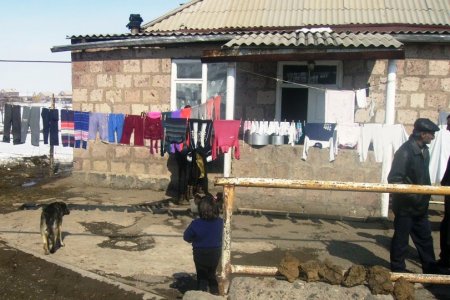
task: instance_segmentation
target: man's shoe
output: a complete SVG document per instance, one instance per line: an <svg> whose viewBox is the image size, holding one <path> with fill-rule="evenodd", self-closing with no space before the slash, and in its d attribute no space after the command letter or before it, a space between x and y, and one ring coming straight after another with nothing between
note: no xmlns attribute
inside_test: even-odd
<svg viewBox="0 0 450 300"><path fill-rule="evenodd" d="M450 268L450 261L448 260L444 260L440 259L437 261L437 265L444 268Z"/></svg>

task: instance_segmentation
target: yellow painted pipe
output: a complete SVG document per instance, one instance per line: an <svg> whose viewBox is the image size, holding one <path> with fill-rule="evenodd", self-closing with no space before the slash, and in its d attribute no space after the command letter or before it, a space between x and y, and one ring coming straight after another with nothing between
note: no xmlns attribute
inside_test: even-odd
<svg viewBox="0 0 450 300"><path fill-rule="evenodd" d="M442 195L450 195L450 186L428 186L422 185L400 184L365 183L350 182L332 181L306 180L275 179L271 178L248 178L216 177L214 181L214 185L224 186L228 185L244 187L282 188L291 189L331 190L344 191L372 192L385 193L410 193L419 194Z"/></svg>

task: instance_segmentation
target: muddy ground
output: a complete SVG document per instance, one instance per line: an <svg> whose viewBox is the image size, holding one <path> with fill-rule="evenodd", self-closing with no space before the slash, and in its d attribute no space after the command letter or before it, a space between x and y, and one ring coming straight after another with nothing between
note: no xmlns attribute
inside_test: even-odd
<svg viewBox="0 0 450 300"><path fill-rule="evenodd" d="M142 297L132 292L127 292L118 287L83 276L78 273L41 259L13 248L0 241L0 299L127 299L142 299ZM35 157L0 165L0 214L8 213L24 208L17 204L39 204L38 200L59 197L73 197L62 188L42 188L42 186L50 182L60 180L70 175L70 166L57 165L50 178L49 162L46 157Z"/></svg>
<svg viewBox="0 0 450 300"><path fill-rule="evenodd" d="M144 299L140 291L148 291L145 299L179 299L189 290L195 288L194 271L189 246L182 241L181 234L193 216L185 210L165 210L168 199L158 194L149 197L149 191L108 190L77 185L70 179L70 166L56 165L51 178L47 158L34 158L0 167L0 233L9 243L0 241L0 299ZM346 268L353 264L389 266L388 250L393 228L389 222L358 222L257 214L249 215L235 213L233 220L232 264L276 266L288 251L302 260L332 258L334 262ZM300 280L291 283L279 278L259 278L248 276L232 280L229 299L295 299L299 296L310 299L340 298L365 299L392 299L391 296L372 296L366 287L360 286L349 289L322 283L306 283ZM73 211L64 223L66 247L49 256L43 256L38 232L40 205L58 199L69 202ZM416 285L416 299L450 299L450 287L439 285ZM413 272L420 272L416 250L411 246L407 264L408 269ZM437 207L431 214L433 219L432 223L435 234L442 215L441 207ZM145 256L145 262L151 261L151 266L142 266L140 253ZM152 206L141 205L151 198L153 202ZM173 259L164 257L164 252L171 252ZM155 252L157 256L153 257L152 250L162 249ZM200 295L194 295L192 299L199 299Z"/></svg>

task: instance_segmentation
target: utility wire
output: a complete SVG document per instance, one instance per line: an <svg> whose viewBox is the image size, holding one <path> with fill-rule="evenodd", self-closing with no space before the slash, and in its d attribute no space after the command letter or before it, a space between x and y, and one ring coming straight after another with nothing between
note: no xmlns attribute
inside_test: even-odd
<svg viewBox="0 0 450 300"><path fill-rule="evenodd" d="M1 60L0 58L0 62L13 63L71 63L71 61L63 61L45 60Z"/></svg>

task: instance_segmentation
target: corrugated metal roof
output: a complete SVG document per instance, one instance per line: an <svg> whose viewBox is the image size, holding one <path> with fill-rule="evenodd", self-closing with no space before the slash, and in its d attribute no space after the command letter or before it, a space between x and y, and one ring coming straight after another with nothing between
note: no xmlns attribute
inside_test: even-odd
<svg viewBox="0 0 450 300"><path fill-rule="evenodd" d="M376 34L366 33L368 34L340 33L323 31L317 32L298 32L260 33L246 34L233 39L224 45L224 47L252 46L299 47L308 47L308 46L329 48L338 47L362 47L366 48L370 47L379 48L399 48L403 45L389 34Z"/></svg>
<svg viewBox="0 0 450 300"><path fill-rule="evenodd" d="M192 36L215 35L223 35L228 34L236 35L260 33L280 32L278 31L268 31L270 30L256 31L229 30L227 31L184 31L162 32L143 32L135 34L130 33L116 34L102 34L80 35L74 35L66 37L72 40L108 40L127 39L134 38L146 37L177 36ZM414 34L450 34L450 27L449 30L391 30L379 32L375 31L351 31L354 33L381 33ZM338 33L343 32L336 28L333 30Z"/></svg>
<svg viewBox="0 0 450 300"><path fill-rule="evenodd" d="M273 28L344 25L357 24L392 24L450 26L450 0L445 0L193 0L161 17L144 25L146 31L210 30L221 29Z"/></svg>

